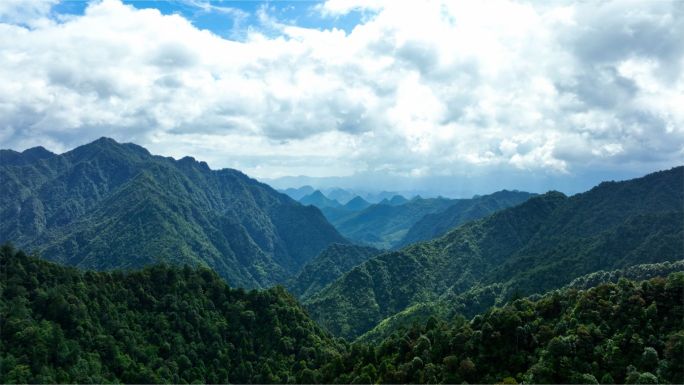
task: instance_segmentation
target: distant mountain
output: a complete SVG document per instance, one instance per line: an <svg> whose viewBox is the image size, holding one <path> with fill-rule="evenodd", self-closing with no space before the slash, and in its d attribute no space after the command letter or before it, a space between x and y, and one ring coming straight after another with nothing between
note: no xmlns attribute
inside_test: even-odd
<svg viewBox="0 0 684 385"><path fill-rule="evenodd" d="M60 155L38 148L19 153L5 150L1 152L0 177L0 241L11 241L19 246L40 252L42 257L65 264L94 269L135 268L160 261L181 264L203 265L213 268L233 286L262 287L284 282L332 242L347 242L325 219L317 208L304 206L235 170L210 170L207 164L188 157L178 160L151 155L145 148L132 144L120 144L111 139L103 138Z"/></svg>
<svg viewBox="0 0 684 385"><path fill-rule="evenodd" d="M314 294L352 268L357 265L380 253L380 250L370 247L345 244L332 244L317 256L307 263L296 277L292 279L288 287L291 292L302 299L306 298Z"/></svg>
<svg viewBox="0 0 684 385"><path fill-rule="evenodd" d="M343 205L345 204L357 196L354 192L346 189L338 188L332 188L328 189L324 189L323 192L325 196L332 200L337 201Z"/></svg>
<svg viewBox="0 0 684 385"><path fill-rule="evenodd" d="M403 237L408 229L417 221L427 214L441 211L451 205L452 200L444 198L432 198L428 199L415 199L399 205L393 205L387 200L346 216L337 217L329 216L327 217L340 233L357 243L370 245L379 248L389 248Z"/></svg>
<svg viewBox="0 0 684 385"><path fill-rule="evenodd" d="M408 202L409 200L404 197L400 195L394 195L389 199L385 198L377 204L382 204L394 206L398 206Z"/></svg>
<svg viewBox="0 0 684 385"><path fill-rule="evenodd" d="M394 196L398 195L398 193L390 191L382 191L380 192L369 192L364 195L362 195L364 199L371 203L376 204L377 204L384 200L388 200L393 198Z"/></svg>
<svg viewBox="0 0 684 385"><path fill-rule="evenodd" d="M405 236L393 246L402 247L420 241L436 238L458 226L469 221L483 217L499 210L519 204L527 200L536 194L524 192L503 190L489 195L477 196L470 199L464 199L456 200L454 204L440 212L426 215L415 223L407 232Z"/></svg>
<svg viewBox="0 0 684 385"><path fill-rule="evenodd" d="M684 166L623 182L605 182L587 192L569 198L559 192L552 192L532 198L520 205L497 212L486 218L465 224L432 241L414 244L398 251L383 253L354 268L305 302L311 315L334 334L349 337L357 336L371 329L384 319L417 304L436 301L445 296L459 296L482 287L499 285L500 289L487 296L475 295L477 302L468 304L462 310L467 313L469 307L478 308L493 304L499 298L540 293L568 284L577 277L601 270L614 270L636 265L681 260L684 254Z"/></svg>
<svg viewBox="0 0 684 385"><path fill-rule="evenodd" d="M317 190L312 193L301 198L299 202L304 205L312 205L320 209L331 207L334 208L338 208L342 206L340 203L335 200L330 199L325 196L320 190Z"/></svg>
<svg viewBox="0 0 684 385"><path fill-rule="evenodd" d="M359 196L356 196L345 204L343 208L350 211L359 211L364 209L370 206L371 204Z"/></svg>
<svg viewBox="0 0 684 385"><path fill-rule="evenodd" d="M298 201L305 196L310 194L314 192L316 190L312 187L307 185L308 186L304 186L297 188L289 188L279 191L289 196L293 199Z"/></svg>
<svg viewBox="0 0 684 385"><path fill-rule="evenodd" d="M409 200L398 194L357 212L341 209L323 209L324 215L342 234L358 243L371 245L380 248L393 248L417 241L436 237L457 226L470 220L481 218L503 208L509 207L522 202L534 195L529 193L503 191L470 199L427 198L415 197Z"/></svg>

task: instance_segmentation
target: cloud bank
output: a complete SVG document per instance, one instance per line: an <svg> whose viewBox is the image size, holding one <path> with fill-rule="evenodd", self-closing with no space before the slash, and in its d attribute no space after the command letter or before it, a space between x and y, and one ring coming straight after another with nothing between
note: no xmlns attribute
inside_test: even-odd
<svg viewBox="0 0 684 385"><path fill-rule="evenodd" d="M342 176L357 173L379 173L415 178L485 173L492 170L558 175L579 175L595 169L638 172L673 166L684 158L684 3L677 1L550 2L489 1L361 2L332 0L310 7L324 19L361 11L365 17L351 32L298 27L276 19L265 6L259 10L260 25L249 26L243 41L228 40L196 27L183 17L125 5L116 0L92 2L81 16L50 15L50 0L21 11L9 1L0 6L0 142L3 148L22 149L40 144L59 152L102 136L143 144L156 153L180 157L189 154L208 161L213 167L236 167L256 177L272 178L285 175Z"/></svg>

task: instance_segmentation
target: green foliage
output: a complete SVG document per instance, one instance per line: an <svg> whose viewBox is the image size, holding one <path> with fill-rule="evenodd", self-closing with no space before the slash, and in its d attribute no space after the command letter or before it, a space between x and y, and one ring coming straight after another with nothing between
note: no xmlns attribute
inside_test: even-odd
<svg viewBox="0 0 684 385"><path fill-rule="evenodd" d="M406 234L394 247L402 247L416 242L429 240L444 235L449 231L467 222L485 217L497 211L507 208L515 206L524 202L535 195L526 192L502 190L489 195L477 196L471 199L458 199L450 206L442 211L426 215L410 227Z"/></svg>
<svg viewBox="0 0 684 385"><path fill-rule="evenodd" d="M60 155L34 149L21 153L3 150L0 171L0 241L12 241L22 248L39 251L42 257L65 264L94 269L136 268L160 262L209 266L234 285L244 287L263 287L284 282L332 242L346 242L315 207L306 207L235 170L210 170L206 164L189 157L178 160L151 155L144 148L131 144L120 144L110 139L103 138Z"/></svg>
<svg viewBox="0 0 684 385"><path fill-rule="evenodd" d="M384 249L390 248L401 239L411 226L425 215L441 211L453 204L454 200L443 198L433 198L427 199L415 198L410 201L394 205L387 201L372 205L360 211L352 212L347 215L329 216L330 221L341 234L358 243L365 244Z"/></svg>
<svg viewBox="0 0 684 385"><path fill-rule="evenodd" d="M567 198L562 193L552 192L532 198L520 205L497 212L486 218L462 225L440 238L427 242L414 244L398 251L381 254L356 267L305 301L306 308L316 320L335 335L354 338L374 328L389 317L394 317L375 336L383 337L391 333L391 327L407 325L406 319L416 319L410 310L416 309L423 315L449 316L456 312L471 316L516 297L545 292L569 284L573 279L602 270L608 271L625 269L637 265L681 261L684 254L684 166L628 181L603 183L590 191ZM610 272L584 278L584 283L603 278L610 279ZM638 277L641 273L635 270L624 274ZM672 265L672 269L681 271L680 265ZM665 265L656 270L668 270ZM427 305L416 308L417 303Z"/></svg>
<svg viewBox="0 0 684 385"><path fill-rule="evenodd" d="M161 383L459 383L464 381L472 383L596 383L599 377L603 383L683 383L684 369L681 358L684 351L684 272L637 283L624 279L585 291L569 288L555 291L537 299L521 298L501 307L495 307L467 322L461 318L448 322L433 317L407 328L397 329L380 343L349 343L333 339L317 326L290 295L279 287L264 291L231 290L212 270L153 265L137 272L84 272L37 259L4 245L0 250L0 382L9 383Z"/></svg>
<svg viewBox="0 0 684 385"><path fill-rule="evenodd" d="M516 205L523 202L535 194L505 190L490 195L478 196L471 199L457 199L435 198L425 199L417 197L409 201L400 196L395 196L390 200L385 199L378 204L368 205L366 201L358 202L351 201L343 207L332 207L324 202L320 204L324 215L344 235L356 242L386 249L400 247L417 241L430 239L443 234L448 230L468 221L484 217L498 210Z"/></svg>
<svg viewBox="0 0 684 385"><path fill-rule="evenodd" d="M354 267L374 256L381 252L380 250L370 247L354 245L333 243L317 256L306 264L295 278L290 281L287 286L288 290L301 299L307 298L314 294Z"/></svg>
<svg viewBox="0 0 684 385"><path fill-rule="evenodd" d="M84 272L35 259L4 245L0 251L1 290L0 307L0 334L2 345L0 352L0 383L91 383L114 382L137 383L265 383L307 382L308 370L316 370L339 355L339 346L311 320L293 298L281 288L247 292L242 289L230 289L212 270L173 267L158 265L133 273Z"/></svg>
<svg viewBox="0 0 684 385"><path fill-rule="evenodd" d="M374 381L384 383L428 382L433 383L518 383L600 383L635 383L683 383L684 370L679 352L684 325L684 273L673 273L667 278L656 278L638 283L622 279L619 283L604 284L586 291L569 288L552 292L535 301L520 299L499 308L493 308L467 322L432 321L397 330L382 342L374 344L373 352L354 355L343 370L333 373L321 372L325 382L341 382L347 378L364 378L365 368L371 364L380 368ZM658 315L643 310L650 306L658 307Z"/></svg>

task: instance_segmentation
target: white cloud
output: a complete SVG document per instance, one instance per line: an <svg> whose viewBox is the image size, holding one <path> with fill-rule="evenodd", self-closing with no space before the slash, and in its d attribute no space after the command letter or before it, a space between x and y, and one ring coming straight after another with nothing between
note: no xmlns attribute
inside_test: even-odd
<svg viewBox="0 0 684 385"><path fill-rule="evenodd" d="M5 23L11 23L18 24L30 27L39 27L50 23L48 17L51 11L52 6L59 2L59 0L33 0L29 1L23 0L4 0L0 2L0 22Z"/></svg>
<svg viewBox="0 0 684 385"><path fill-rule="evenodd" d="M245 41L231 41L197 28L179 15L163 15L155 10L139 10L114 0L91 3L83 16L47 22L51 2L35 3L34 9L19 16L9 2L0 3L0 125L1 146L18 148L47 143L59 151L103 135L147 145L154 152L178 156L189 154L208 161L213 167L237 167L255 176L270 177L290 174L335 175L380 171L412 176L441 175L469 168L494 167L568 174L602 165L615 168L640 166L646 169L676 164L684 153L684 59L682 7L676 2L555 3L548 5L502 0L482 2L326 2L317 8L323 17L337 17L353 11L371 12L353 31L307 29L277 21L266 6L259 11L265 29L280 32L275 37L250 27Z"/></svg>

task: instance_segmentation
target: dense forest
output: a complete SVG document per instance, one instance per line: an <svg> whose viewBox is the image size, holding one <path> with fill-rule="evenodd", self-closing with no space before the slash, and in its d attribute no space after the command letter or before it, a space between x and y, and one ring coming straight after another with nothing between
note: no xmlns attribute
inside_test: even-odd
<svg viewBox="0 0 684 385"><path fill-rule="evenodd" d="M614 270L642 264L684 260L684 166L627 181L603 183L587 192L570 197L558 192L551 192L531 198L520 205L499 211L483 219L469 222L434 240L416 243L399 250L381 254L355 267L304 302L312 317L335 335L355 338L379 326L390 317L405 317L409 320L441 312L429 308L435 304L460 305L459 311L470 317L514 296L538 294L567 285L574 279L601 270Z"/></svg>
<svg viewBox="0 0 684 385"><path fill-rule="evenodd" d="M28 149L22 153L0 149L0 242L10 241L27 250L39 251L42 257L64 264L97 270L137 268L161 262L207 266L216 271L232 285L249 288L266 287L285 282L296 274L303 265L333 242L347 242L315 207L305 206L236 170L229 169L211 170L206 163L187 157L177 160L150 154L145 148L129 143L122 144L106 137L58 155L41 148Z"/></svg>
<svg viewBox="0 0 684 385"><path fill-rule="evenodd" d="M317 256L306 264L301 270L297 276L288 282L287 289L299 298L304 299L319 291L349 270L381 252L381 251L372 247L354 245L350 244L341 244L333 243Z"/></svg>
<svg viewBox="0 0 684 385"><path fill-rule="evenodd" d="M684 383L684 308L684 273L673 273L668 277L635 282L624 279L584 291L572 288L554 291L535 300L520 298L467 320L459 316L447 321L434 319L395 331L379 344L350 343L333 338L316 325L294 299L280 287L264 291L232 289L212 270L155 265L136 272L85 272L33 258L7 245L0 248L0 312L4 315L0 321L0 383L104 382L151 383L167 382L298 383L459 383L527 382L548 383Z"/></svg>
<svg viewBox="0 0 684 385"><path fill-rule="evenodd" d="M308 317L293 297L280 288L258 291L229 288L223 279L209 269L196 269L155 265L136 272L84 272L30 257L5 245L0 250L0 284L2 288L0 330L2 345L0 352L0 383L91 383L114 382L137 383L272 383L311 382L311 371L339 355L335 342Z"/></svg>

